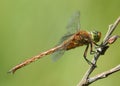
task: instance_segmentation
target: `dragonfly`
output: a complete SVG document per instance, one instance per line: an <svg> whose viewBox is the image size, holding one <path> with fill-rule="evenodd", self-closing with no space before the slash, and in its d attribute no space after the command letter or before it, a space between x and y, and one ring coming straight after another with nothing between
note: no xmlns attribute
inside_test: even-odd
<svg viewBox="0 0 120 86"><path fill-rule="evenodd" d="M30 58L15 66L11 69L10 68L9 73L15 73L15 71L35 61L47 55L52 54L53 56L53 58L55 61L61 57L64 53L64 52L75 48L81 46L86 45L86 48L83 55L84 58L87 62L89 64L92 62L87 59L87 54L89 47L90 49L90 54L94 53L93 48L93 46L98 46L97 41L98 43L101 37L101 32L97 31L92 31L90 32L85 30L81 30L80 27L80 12L78 11L74 13L70 19L66 28L67 28L67 32L60 40L57 46L56 46L52 48L37 55Z"/></svg>

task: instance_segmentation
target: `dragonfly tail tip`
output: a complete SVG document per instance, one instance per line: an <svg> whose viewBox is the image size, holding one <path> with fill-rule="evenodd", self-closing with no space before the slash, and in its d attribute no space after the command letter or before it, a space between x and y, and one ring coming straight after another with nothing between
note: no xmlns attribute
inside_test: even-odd
<svg viewBox="0 0 120 86"><path fill-rule="evenodd" d="M12 74L16 73L14 72L16 71L12 69L10 70L6 73Z"/></svg>

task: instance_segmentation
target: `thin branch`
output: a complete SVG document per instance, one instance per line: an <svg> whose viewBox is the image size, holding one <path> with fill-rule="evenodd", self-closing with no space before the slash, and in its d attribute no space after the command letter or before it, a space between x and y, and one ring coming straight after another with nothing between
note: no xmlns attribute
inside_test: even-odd
<svg viewBox="0 0 120 86"><path fill-rule="evenodd" d="M111 36L111 35L116 28L117 26L120 22L120 17L113 23L115 24L111 24L108 29L108 32L107 32L105 37L103 41L100 46L96 49L96 53L95 53L94 57L91 62L94 64L92 65L90 65L90 66L86 72L82 79L78 84L77 86L87 86L91 83L96 81L98 79L90 80L92 78L89 78L90 74L95 70L97 61L99 59L100 55L104 55L104 54L109 47L108 44L109 44L109 40ZM113 39L113 42L111 44L117 39L117 37L113 37L112 41Z"/></svg>
<svg viewBox="0 0 120 86"><path fill-rule="evenodd" d="M114 73L120 71L120 63L119 65L109 70L95 76L89 79L89 84L90 84L100 79L101 79L105 78Z"/></svg>
<svg viewBox="0 0 120 86"><path fill-rule="evenodd" d="M114 23L114 24L109 25L109 27L108 32L107 32L105 37L102 43L104 44L102 45L105 45L107 41L113 32L116 28L120 21L120 17L118 17L118 18Z"/></svg>

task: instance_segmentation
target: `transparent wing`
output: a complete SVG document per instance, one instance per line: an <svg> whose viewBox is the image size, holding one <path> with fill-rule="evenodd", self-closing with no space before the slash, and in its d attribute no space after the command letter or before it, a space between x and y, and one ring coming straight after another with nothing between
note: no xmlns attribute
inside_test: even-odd
<svg viewBox="0 0 120 86"><path fill-rule="evenodd" d="M73 34L65 34L60 40L58 44L58 45L62 43L66 40L70 38Z"/></svg>
<svg viewBox="0 0 120 86"><path fill-rule="evenodd" d="M78 11L74 13L70 19L68 24L67 27L67 32L60 40L58 44L60 44L66 40L75 33L79 31L80 29L80 11Z"/></svg>
<svg viewBox="0 0 120 86"><path fill-rule="evenodd" d="M53 53L52 56L52 60L55 62L56 61L61 57L62 57L65 51L65 49L59 49L59 50Z"/></svg>
<svg viewBox="0 0 120 86"><path fill-rule="evenodd" d="M78 11L74 13L68 23L67 27L67 31L68 33L66 34L72 34L80 30L80 11Z"/></svg>
<svg viewBox="0 0 120 86"><path fill-rule="evenodd" d="M52 54L52 59L53 61L57 61L60 57L62 57L65 51L66 51L66 47L64 45L64 47L59 49L55 52ZM61 44L66 40L69 39L70 36L71 38L72 34L67 35L69 34L65 35L64 35L56 46L60 45ZM69 43L68 42L68 44L69 44Z"/></svg>
<svg viewBox="0 0 120 86"><path fill-rule="evenodd" d="M69 39L72 35L78 31L79 31L80 27L80 12L78 11L79 12L75 12L72 16L72 17L69 21L69 22L67 26L67 33L62 37L57 45L59 45L65 41L65 40ZM55 61L59 59L61 56L62 58L62 56L66 50L65 46L64 48L62 48L53 53L52 56L53 61ZM68 42L68 44L69 44L69 43Z"/></svg>

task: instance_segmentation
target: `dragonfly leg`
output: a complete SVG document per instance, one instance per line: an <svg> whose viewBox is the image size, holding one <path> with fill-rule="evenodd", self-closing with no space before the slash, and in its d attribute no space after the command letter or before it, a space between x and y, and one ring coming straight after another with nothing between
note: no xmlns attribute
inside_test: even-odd
<svg viewBox="0 0 120 86"><path fill-rule="evenodd" d="M94 42L92 42L93 44L99 47L100 45Z"/></svg>
<svg viewBox="0 0 120 86"><path fill-rule="evenodd" d="M89 46L89 44L88 44L85 50L84 54L84 58L90 66L91 65L92 65L96 67L96 65L91 62L91 61L86 58ZM91 50L92 50L92 49L91 48Z"/></svg>
<svg viewBox="0 0 120 86"><path fill-rule="evenodd" d="M88 47L89 49L89 44L88 44L84 52L84 56L83 54L85 60L86 60L89 65L93 64L91 62L91 61L86 58L87 57Z"/></svg>
<svg viewBox="0 0 120 86"><path fill-rule="evenodd" d="M95 54L95 51L93 51L93 43L90 43L90 54Z"/></svg>

